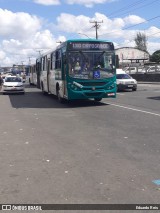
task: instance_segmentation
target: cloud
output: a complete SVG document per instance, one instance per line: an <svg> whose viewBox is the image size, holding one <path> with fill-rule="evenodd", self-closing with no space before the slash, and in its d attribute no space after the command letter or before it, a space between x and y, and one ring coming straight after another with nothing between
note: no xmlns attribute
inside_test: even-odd
<svg viewBox="0 0 160 213"><path fill-rule="evenodd" d="M133 25L143 20L140 17L134 16L122 18L109 19L106 15L97 12L93 17L84 16L84 15L75 16L70 14L64 13L61 14L57 19L57 26L62 32L73 33L79 33L87 35L89 37L95 37L95 31L94 22L95 20L99 22L98 33L101 39L102 38L121 38L126 36L125 32L123 30L124 27L130 23L132 23L129 25Z"/></svg>
<svg viewBox="0 0 160 213"><path fill-rule="evenodd" d="M2 53L4 53L1 57L1 59L3 55L3 59L2 61L4 64L6 60L4 59L8 56L11 60L10 61L11 65L15 63L16 64L22 61L24 61L27 65L28 61L27 61L29 57L34 57L35 59L38 55L40 51L41 53L43 50L43 53L55 48L57 45L56 40L57 42L57 39L53 37L52 33L48 30L43 30L45 31L37 32L36 32L34 36L28 38L21 41L13 39L5 40L2 41L1 44ZM9 60L7 60L7 63L9 63ZM63 36L63 41L65 40Z"/></svg>
<svg viewBox="0 0 160 213"><path fill-rule="evenodd" d="M66 3L71 5L75 4L84 5L85 7L89 7L90 8L94 6L96 4L101 4L108 3L116 1L117 0L66 0ZM33 0L33 2L39 4L47 6L54 5L60 5L61 3L61 1L59 0Z"/></svg>
<svg viewBox="0 0 160 213"><path fill-rule="evenodd" d="M1 66L5 65L7 66L22 60L24 61L28 60L28 57L34 55L32 56L36 56L38 53L35 51L42 49L45 51L50 50L48 49L53 48L57 45L56 43L56 39L50 31L46 29L42 29L48 25L44 21L44 20L30 14L21 12L17 13L14 13L8 10L4 10L0 9L0 48L1 52L0 53L0 64ZM8 63L10 64L5 64Z"/></svg>
<svg viewBox="0 0 160 213"><path fill-rule="evenodd" d="M57 26L60 30L70 33L68 32L73 33L77 32L81 29L82 30L85 30L92 26L91 25L89 22L90 18L83 15L75 16L71 14L62 13L58 18L57 16Z"/></svg>
<svg viewBox="0 0 160 213"><path fill-rule="evenodd" d="M138 16L134 15L130 15L124 18L125 25L133 25L138 24L146 21L145 20L145 19L142 18Z"/></svg>
<svg viewBox="0 0 160 213"><path fill-rule="evenodd" d="M6 56L5 52L4 51L0 51L0 60L4 60Z"/></svg>
<svg viewBox="0 0 160 213"><path fill-rule="evenodd" d="M28 63L28 58L33 57L35 62L35 58L39 55L38 51L43 50L43 53L50 50L55 48L57 45L57 41L64 41L68 38L77 38L81 37L86 38L86 37L95 38L96 35L95 24L90 22L99 21L98 34L99 39L106 39L112 41L118 45L123 46L134 46L134 39L136 35L140 30L136 30L130 29L122 30L131 26L142 22L145 20L138 16L127 16L123 18L118 18L110 19L104 14L99 13L95 13L92 17L83 15L75 15L67 13L61 13L53 23L48 23L48 21L27 13L14 13L10 11L0 9L0 39L0 58L1 66L6 66L22 62L21 61ZM160 34L156 33L160 31L160 29L153 26L145 30L145 32L149 38L149 34L155 34L150 38L160 38ZM149 52L153 52L156 48L160 48L158 41L155 46L153 41L152 43L148 42L147 44Z"/></svg>
<svg viewBox="0 0 160 213"><path fill-rule="evenodd" d="M150 49L150 54L153 54L155 51L160 50L160 42L149 42L148 45L147 44L149 51Z"/></svg>
<svg viewBox="0 0 160 213"><path fill-rule="evenodd" d="M149 37L156 38L160 38L160 28L158 28L153 26L151 27L147 30L145 32L148 38Z"/></svg>
<svg viewBox="0 0 160 213"><path fill-rule="evenodd" d="M60 3L60 1L58 0L34 0L34 3L41 4L46 6L55 5L59 5Z"/></svg>
<svg viewBox="0 0 160 213"><path fill-rule="evenodd" d="M101 39L105 39L110 40L117 44L117 48L121 46L121 47L126 46L130 46L134 47L136 45L135 44L134 40L138 32L146 33L147 36L152 34L151 38L160 38L160 32L159 35L160 29L153 27L150 28L144 32L144 30L135 29L135 26L133 30L132 27L133 26L140 23L145 22L145 19L135 15L130 15L123 18L119 18L109 19L105 14L97 13L92 17L82 15L76 16L71 14L63 13L57 17L57 28L63 33L61 34L66 33L69 35L73 35L74 33L76 36L79 32L79 37L86 38L86 37L95 38L96 34L95 27L92 27L96 24L89 22L96 20L101 22L103 19L103 23L99 23L98 33L98 37ZM158 42L154 46L152 42L150 46L150 42L147 42L148 49L151 53L155 50L156 46L159 47ZM125 28L129 28L130 29L125 29Z"/></svg>
<svg viewBox="0 0 160 213"><path fill-rule="evenodd" d="M0 9L0 36L6 38L13 38L22 39L26 38L30 35L32 35L38 30L41 28L41 20L39 19L35 16L30 15L27 13L22 12L16 13L10 12L12 11L4 10Z"/></svg>
<svg viewBox="0 0 160 213"><path fill-rule="evenodd" d="M102 4L112 2L116 0L67 0L67 3L70 4L76 4L83 5L87 7L91 7L90 8L94 6L96 4Z"/></svg>

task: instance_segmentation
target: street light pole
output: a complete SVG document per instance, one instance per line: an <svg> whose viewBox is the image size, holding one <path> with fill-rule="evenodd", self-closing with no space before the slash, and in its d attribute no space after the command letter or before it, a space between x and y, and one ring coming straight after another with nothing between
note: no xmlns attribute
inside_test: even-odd
<svg viewBox="0 0 160 213"><path fill-rule="evenodd" d="M79 33L77 34L83 35L89 38L90 40L91 38L89 36L83 33Z"/></svg>

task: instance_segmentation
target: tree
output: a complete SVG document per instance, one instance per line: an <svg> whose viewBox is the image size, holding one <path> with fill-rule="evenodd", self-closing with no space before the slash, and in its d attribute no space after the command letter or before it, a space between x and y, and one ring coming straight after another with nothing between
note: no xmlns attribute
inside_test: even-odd
<svg viewBox="0 0 160 213"><path fill-rule="evenodd" d="M155 51L152 55L151 54L150 61L153 62L160 63L160 50Z"/></svg>
<svg viewBox="0 0 160 213"><path fill-rule="evenodd" d="M134 40L136 44L136 48L138 48L140 50L148 52L147 49L147 38L145 34L140 32L138 32Z"/></svg>

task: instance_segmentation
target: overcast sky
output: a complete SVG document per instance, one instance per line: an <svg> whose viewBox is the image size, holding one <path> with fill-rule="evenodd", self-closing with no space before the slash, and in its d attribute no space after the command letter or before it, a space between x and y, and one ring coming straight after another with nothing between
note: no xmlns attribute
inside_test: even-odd
<svg viewBox="0 0 160 213"><path fill-rule="evenodd" d="M160 49L160 0L91 0L0 0L0 66L11 66L14 64L28 64L30 59L30 63L35 63L35 58L38 56L39 52L46 52L56 47L58 41L63 41L67 39L85 38L89 37L94 39L96 35L94 25L91 21L103 21L98 30L98 35L99 39L105 39L113 41L116 48L123 47L135 46L134 39L138 31L139 32L145 33L147 37L147 47L150 54Z"/></svg>

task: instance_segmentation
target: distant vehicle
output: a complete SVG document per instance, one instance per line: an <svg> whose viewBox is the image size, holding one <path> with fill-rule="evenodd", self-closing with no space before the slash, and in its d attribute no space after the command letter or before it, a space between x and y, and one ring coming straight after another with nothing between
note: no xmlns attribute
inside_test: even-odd
<svg viewBox="0 0 160 213"><path fill-rule="evenodd" d="M160 72L160 66L149 66L146 72L149 73Z"/></svg>
<svg viewBox="0 0 160 213"><path fill-rule="evenodd" d="M116 71L116 75L117 81L116 79L117 85L117 90L121 91L122 90L128 89L132 89L132 91L136 91L137 89L137 81L131 77L131 76L121 69L117 69Z"/></svg>
<svg viewBox="0 0 160 213"><path fill-rule="evenodd" d="M146 71L144 67L126 67L123 69L126 73L131 74L135 74L138 73L136 74L141 73L145 73Z"/></svg>
<svg viewBox="0 0 160 213"><path fill-rule="evenodd" d="M13 76L6 76L4 80L3 87L2 85L2 90L3 94L10 93L20 93L24 94L25 92L23 81L21 77Z"/></svg>

